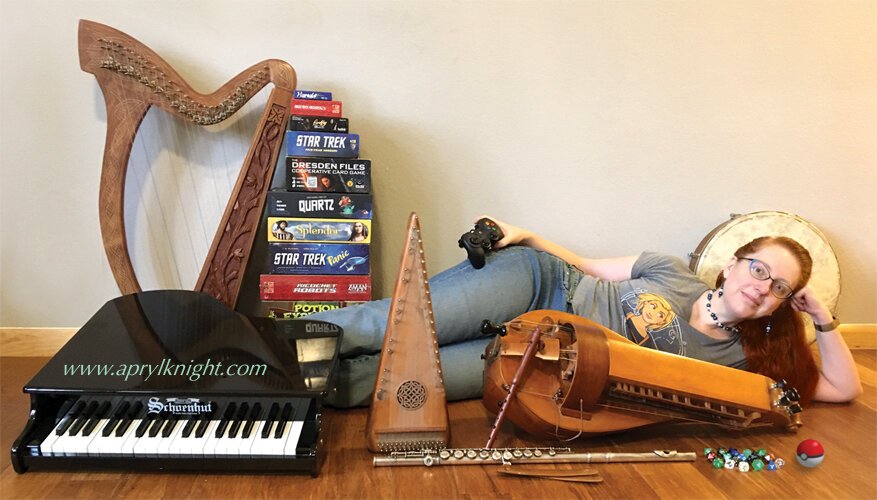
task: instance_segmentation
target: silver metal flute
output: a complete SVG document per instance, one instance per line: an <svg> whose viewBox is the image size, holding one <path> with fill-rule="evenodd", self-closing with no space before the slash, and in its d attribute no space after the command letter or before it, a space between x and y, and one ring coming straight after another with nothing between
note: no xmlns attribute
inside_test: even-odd
<svg viewBox="0 0 877 500"><path fill-rule="evenodd" d="M388 455L375 457L372 462L375 467L388 466L422 466L457 465L506 464L523 463L610 463L633 462L679 462L696 460L696 452L678 452L674 450L656 450L651 452L635 453L577 453L568 448L463 448L459 449L425 450L402 452L394 452Z"/></svg>

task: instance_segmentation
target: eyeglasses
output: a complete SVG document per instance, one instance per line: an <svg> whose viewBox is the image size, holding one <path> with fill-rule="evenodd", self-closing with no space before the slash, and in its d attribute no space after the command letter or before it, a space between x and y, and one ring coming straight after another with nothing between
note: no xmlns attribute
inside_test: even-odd
<svg viewBox="0 0 877 500"><path fill-rule="evenodd" d="M786 299L790 297L794 294L794 289L786 280L772 278L766 264L758 259L741 257L740 260L750 260L749 269L751 276L761 281L770 280L772 281L770 288L771 293L776 297L782 299Z"/></svg>

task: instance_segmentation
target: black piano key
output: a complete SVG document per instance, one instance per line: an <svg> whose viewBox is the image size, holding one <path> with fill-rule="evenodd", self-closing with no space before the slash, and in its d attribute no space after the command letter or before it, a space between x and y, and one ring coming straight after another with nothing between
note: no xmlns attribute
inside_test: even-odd
<svg viewBox="0 0 877 500"><path fill-rule="evenodd" d="M111 408L111 403L108 401L104 401L89 419L83 429L82 436L90 436L100 421L102 419L107 415Z"/></svg>
<svg viewBox="0 0 877 500"><path fill-rule="evenodd" d="M262 408L260 403L256 402L252 408L252 409L242 432L242 437L245 439L249 437L256 422L261 416Z"/></svg>
<svg viewBox="0 0 877 500"><path fill-rule="evenodd" d="M240 429L242 424L246 418L249 411L249 404L245 402L241 404L238 410L234 420L229 430L228 438L236 438L237 434Z"/></svg>
<svg viewBox="0 0 877 500"><path fill-rule="evenodd" d="M143 408L143 402L137 401L130 407L128 411L120 422L119 426L116 429L115 437L122 437L130 426L134 419L139 416Z"/></svg>
<svg viewBox="0 0 877 500"><path fill-rule="evenodd" d="M122 437L130 426L133 420L125 418L118 423L120 424L116 427L115 434L116 437Z"/></svg>
<svg viewBox="0 0 877 500"><path fill-rule="evenodd" d="M273 403L270 409L261 433L261 438L265 439L269 438L271 430L273 423L276 418L279 411L279 403Z"/></svg>
<svg viewBox="0 0 877 500"><path fill-rule="evenodd" d="M202 415L197 424L195 428L195 437L199 439L203 437L205 433L211 419L205 415Z"/></svg>
<svg viewBox="0 0 877 500"><path fill-rule="evenodd" d="M79 433L82 428L88 420L98 407L97 401L91 401L76 420L70 428L69 436L74 436Z"/></svg>
<svg viewBox="0 0 877 500"><path fill-rule="evenodd" d="M286 426L289 424L289 420L292 413L292 407L291 403L286 403L284 406L276 428L274 437L278 439L282 437Z"/></svg>
<svg viewBox="0 0 877 500"><path fill-rule="evenodd" d="M143 437L157 418L157 414L152 413L143 418L135 431L135 437L139 438Z"/></svg>
<svg viewBox="0 0 877 500"><path fill-rule="evenodd" d="M85 401L79 399L62 419L57 428L56 435L61 435L65 433L82 411L86 405Z"/></svg>
<svg viewBox="0 0 877 500"><path fill-rule="evenodd" d="M162 437L167 439L171 435L178 424L179 420L175 415L171 415L168 420L162 431Z"/></svg>
<svg viewBox="0 0 877 500"><path fill-rule="evenodd" d="M219 438L223 437L224 433L235 413L237 406L235 402L230 402L226 408L222 418L218 423L216 427L215 437Z"/></svg>
<svg viewBox="0 0 877 500"><path fill-rule="evenodd" d="M101 433L103 437L108 437L112 433L116 426L120 423L130 406L130 401L122 401L116 408L112 416L104 427Z"/></svg>
<svg viewBox="0 0 877 500"><path fill-rule="evenodd" d="M200 416L197 426L195 428L195 436L199 439L203 437L209 424L212 420L213 415L217 412L217 405L212 405L209 413L205 413Z"/></svg>
<svg viewBox="0 0 877 500"><path fill-rule="evenodd" d="M160 414L156 419L155 423L150 427L148 434L149 438L153 438L157 436L167 421L169 415L165 414Z"/></svg>
<svg viewBox="0 0 877 500"><path fill-rule="evenodd" d="M184 426L181 434L183 438L188 438L192 433L196 425L201 419L194 416L190 416L192 417L187 418L186 424Z"/></svg>

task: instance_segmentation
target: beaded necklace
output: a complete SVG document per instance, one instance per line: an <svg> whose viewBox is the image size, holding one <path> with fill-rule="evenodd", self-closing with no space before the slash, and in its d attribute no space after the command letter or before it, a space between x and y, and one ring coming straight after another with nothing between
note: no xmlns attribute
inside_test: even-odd
<svg viewBox="0 0 877 500"><path fill-rule="evenodd" d="M706 308L709 314L715 325L730 333L736 334L740 334L740 328L737 326L728 326L718 320L718 318L716 314L712 312L711 307L711 302L713 297L713 293L717 290L710 290L707 294ZM719 288L717 293L718 297L722 297L723 293L723 288Z"/></svg>

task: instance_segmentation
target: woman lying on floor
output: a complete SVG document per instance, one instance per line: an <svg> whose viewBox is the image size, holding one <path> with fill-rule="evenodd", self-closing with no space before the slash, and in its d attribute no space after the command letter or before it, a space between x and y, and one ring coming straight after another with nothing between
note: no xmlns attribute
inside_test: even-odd
<svg viewBox="0 0 877 500"><path fill-rule="evenodd" d="M813 262L806 248L786 237L759 237L738 249L722 269L713 288L696 277L679 258L648 252L635 256L605 259L584 258L529 231L493 219L504 233L482 269L475 270L467 260L432 277L429 281L447 397L452 400L480 397L482 389L483 351L491 339L479 332L483 319L501 324L531 310L548 309L571 313L596 322L645 347L759 373L775 380L784 379L799 391L803 404L813 401L842 402L852 400L863 391L853 359L829 310L807 286ZM389 298L316 314L308 318L337 323L344 330L338 378L328 403L340 407L368 405L373 388L389 310ZM822 367L817 367L805 338L804 326L797 311L808 314L814 322Z"/></svg>

